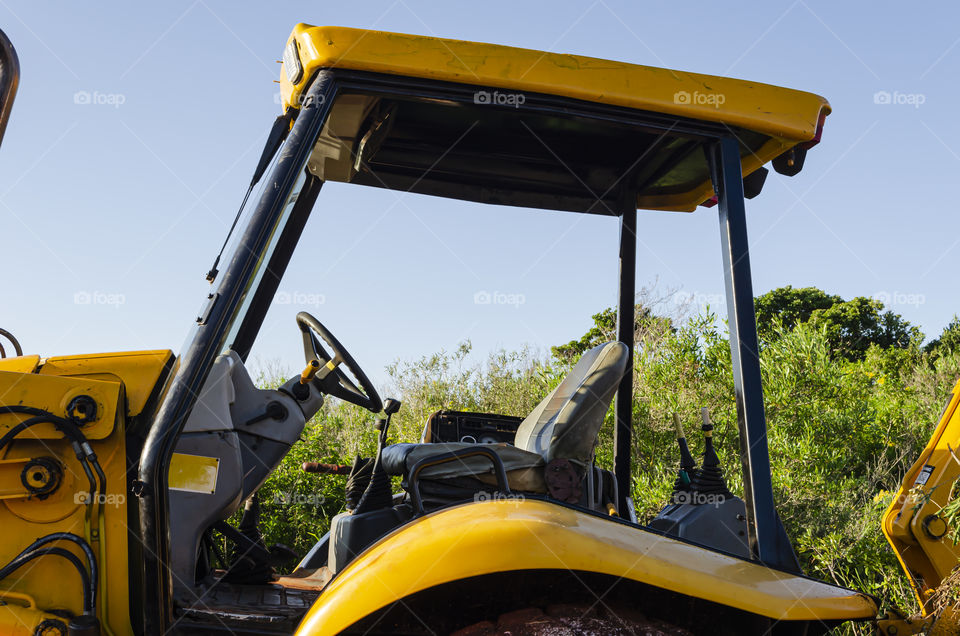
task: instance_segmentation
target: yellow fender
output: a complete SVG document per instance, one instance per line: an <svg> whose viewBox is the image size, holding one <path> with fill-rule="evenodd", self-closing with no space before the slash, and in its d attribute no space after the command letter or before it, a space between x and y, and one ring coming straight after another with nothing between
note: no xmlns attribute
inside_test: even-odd
<svg viewBox="0 0 960 636"><path fill-rule="evenodd" d="M772 569L663 536L607 518L592 515L540 500L494 500L460 505L435 512L393 531L361 554L332 581L305 616L296 634L303 636L338 633L373 612L423 589L469 577L513 570L554 569L595 572L628 579L780 620L850 620L875 618L878 609L873 599L863 594Z"/></svg>

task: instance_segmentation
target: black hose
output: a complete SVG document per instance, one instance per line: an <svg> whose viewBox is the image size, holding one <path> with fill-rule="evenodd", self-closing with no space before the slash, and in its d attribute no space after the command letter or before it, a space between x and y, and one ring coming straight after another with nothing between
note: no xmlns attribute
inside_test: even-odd
<svg viewBox="0 0 960 636"><path fill-rule="evenodd" d="M106 477L99 463L96 459L96 455L93 455L92 465L97 474L99 481L99 486L97 490L98 494L102 492L106 496Z"/></svg>
<svg viewBox="0 0 960 636"><path fill-rule="evenodd" d="M45 416L38 416L25 419L9 429L0 439L0 449L6 446L16 435L30 427L38 424L45 423L49 421Z"/></svg>
<svg viewBox="0 0 960 636"><path fill-rule="evenodd" d="M18 405L13 406L6 406L0 407L0 412L21 413L36 415L52 415L51 413L43 409L33 407Z"/></svg>
<svg viewBox="0 0 960 636"><path fill-rule="evenodd" d="M96 602L97 590L99 578L98 564L93 551L85 539L75 534L67 532L55 532L47 535L38 539L22 551L14 560L32 552L46 544L56 541L63 540L70 541L79 546L85 555L90 573L90 578L88 588L94 607Z"/></svg>
<svg viewBox="0 0 960 636"><path fill-rule="evenodd" d="M79 573L83 584L83 614L95 617L95 606L93 598L93 586L90 576L77 556L66 549L55 547L37 549L31 552L19 556L2 568L0 568L0 579L4 578L26 563L41 556L48 555L59 556L71 562Z"/></svg>
<svg viewBox="0 0 960 636"><path fill-rule="evenodd" d="M95 461L96 457L89 448L87 439L77 424L71 420L59 417L45 410L34 407L17 405L13 406L0 406L0 413L25 414L35 416L20 422L0 438L0 450L18 434L27 428L40 423L47 422L51 423L68 438L72 441L85 447L85 453Z"/></svg>
<svg viewBox="0 0 960 636"><path fill-rule="evenodd" d="M0 329L0 335L8 339L13 345L15 352L18 357L23 355L22 349L18 340L14 337L12 333L4 329ZM1 131L0 135L2 135Z"/></svg>
<svg viewBox="0 0 960 636"><path fill-rule="evenodd" d="M50 534L38 539L24 550L9 564L0 570L0 580L23 564L38 556L49 554L60 556L69 560L77 567L84 584L84 598L85 614L94 615L99 581L97 561L88 543L82 538L72 533L60 532ZM0 414L22 414L34 416L20 422L5 433L0 439L0 451L21 432L35 425L47 422L51 423L70 440L76 456L88 480L90 491L90 503L99 499L100 493L106 489L106 477L86 437L75 423L67 419L58 417L43 409L28 406L15 405L11 406L0 406ZM90 571L89 575L75 555L61 548L54 547L39 549L45 544L59 540L68 540L79 546L85 555ZM91 470L91 464L96 472L96 478Z"/></svg>
<svg viewBox="0 0 960 636"><path fill-rule="evenodd" d="M35 416L22 421L13 427L0 438L0 449L8 443L19 433L34 425L46 422L52 423L56 428L73 441L80 443L87 441L85 437L74 423L66 419L57 417L47 412L29 407L17 407L5 406L0 408L0 414L5 413L31 414Z"/></svg>
<svg viewBox="0 0 960 636"><path fill-rule="evenodd" d="M0 438L0 450L13 440L19 433L35 425L46 422L51 423L67 437L72 441L77 458L87 477L90 488L91 498L97 497L100 492L100 486L106 488L106 480L96 456L90 448L87 438L74 423L69 420L56 416L45 410L34 407L17 405L13 406L0 406L0 414L7 413L26 414L35 416L24 420L13 427ZM101 479L98 485L88 464L88 460L94 467Z"/></svg>
<svg viewBox="0 0 960 636"><path fill-rule="evenodd" d="M86 459L82 454L78 453L78 459L80 460L80 464L88 480L90 489L90 498L88 503L91 503L95 501L99 501L99 489L97 483Z"/></svg>

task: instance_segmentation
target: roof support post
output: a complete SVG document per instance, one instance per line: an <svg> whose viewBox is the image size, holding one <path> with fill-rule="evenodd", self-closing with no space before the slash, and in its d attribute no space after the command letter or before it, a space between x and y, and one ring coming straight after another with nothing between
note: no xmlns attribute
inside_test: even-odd
<svg viewBox="0 0 960 636"><path fill-rule="evenodd" d="M628 187L621 201L619 260L619 294L617 318L617 339L627 345L629 351L626 372L619 385L615 399L614 466L618 495L617 508L622 518L632 518L634 512L628 509L631 504L632 409L633 385L633 359L635 328L635 302L636 236L637 224L636 193Z"/></svg>
<svg viewBox="0 0 960 636"><path fill-rule="evenodd" d="M794 553L776 511L772 486L756 323L750 266L739 141L734 137L729 136L721 139L712 146L710 159L713 182L718 195L720 228L730 344L732 362L749 542L752 558L768 565L794 571L800 570Z"/></svg>
<svg viewBox="0 0 960 636"><path fill-rule="evenodd" d="M238 312L248 289L257 289L256 276L259 261L266 257L274 231L282 224L287 199L302 171L330 110L337 86L332 70L321 70L313 81L306 101L289 134L285 148L280 151L260 199L248 220L237 249L220 279L216 292L211 294L205 316L195 326L190 343L179 355L177 368L164 389L164 395L154 412L141 416L151 425L141 453L137 477L141 569L138 574L142 585L141 611L142 623L137 619L144 636L161 636L171 632L179 619L174 616L174 583L170 560L169 496L167 483L170 461L178 440L217 355L223 350L231 321ZM280 270L273 273L279 278L284 272ZM267 285L262 291L273 288Z"/></svg>

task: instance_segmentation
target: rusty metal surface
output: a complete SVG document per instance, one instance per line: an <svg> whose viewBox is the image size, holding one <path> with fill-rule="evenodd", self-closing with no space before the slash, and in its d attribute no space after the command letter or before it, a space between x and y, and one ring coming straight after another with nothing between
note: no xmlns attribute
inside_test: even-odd
<svg viewBox="0 0 960 636"><path fill-rule="evenodd" d="M502 615L494 621L484 621L457 631L452 636L620 636L643 634L647 636L693 636L691 631L656 620L651 620L639 612L627 610L599 611L591 606L566 604L547 607L545 611L538 608L522 609Z"/></svg>

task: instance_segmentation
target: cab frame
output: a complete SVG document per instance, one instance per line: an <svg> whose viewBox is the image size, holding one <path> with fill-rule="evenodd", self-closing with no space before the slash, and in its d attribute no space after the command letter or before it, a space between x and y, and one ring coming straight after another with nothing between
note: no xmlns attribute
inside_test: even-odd
<svg viewBox="0 0 960 636"><path fill-rule="evenodd" d="M170 551L167 476L176 442L217 355L229 344L244 360L248 355L324 182L310 174L291 209L286 204L339 93L356 91L412 99L447 100L456 103L471 103L476 85L327 67L316 72L298 109L291 106L274 127L285 140L262 195L245 224L238 246L198 317L188 346L183 350L165 386L143 446L134 490L138 497L141 579L142 633L165 633L174 623L171 573L168 562ZM774 569L794 570L795 557L775 508L768 451L746 223L742 146L734 126L539 93L528 93L518 112L551 113L603 121L615 120L654 131L666 131L699 140L707 159L716 194L723 271L726 292L749 541L752 559ZM619 290L617 338L633 350L637 219L637 189L622 186L603 203L603 213L619 218ZM615 405L614 468L620 495L619 510L629 510L633 360L618 389Z"/></svg>

